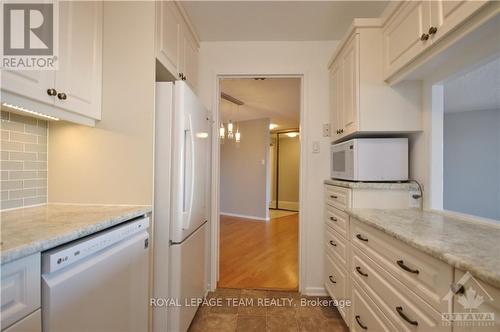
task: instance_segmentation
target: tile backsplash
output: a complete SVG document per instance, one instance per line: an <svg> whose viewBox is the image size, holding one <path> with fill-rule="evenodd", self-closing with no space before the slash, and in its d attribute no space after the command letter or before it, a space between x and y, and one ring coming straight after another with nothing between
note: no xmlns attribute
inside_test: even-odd
<svg viewBox="0 0 500 332"><path fill-rule="evenodd" d="M47 121L10 112L1 111L1 139L0 150L1 156L0 209L7 209L46 203L47 199L47 152L48 125Z"/></svg>

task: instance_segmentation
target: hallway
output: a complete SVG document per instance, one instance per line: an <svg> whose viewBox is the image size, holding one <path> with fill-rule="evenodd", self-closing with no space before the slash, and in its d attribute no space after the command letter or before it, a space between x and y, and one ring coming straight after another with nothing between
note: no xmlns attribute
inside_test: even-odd
<svg viewBox="0 0 500 332"><path fill-rule="evenodd" d="M259 221L221 215L220 220L220 275L218 288L238 288L284 290L298 290L298 213L286 216L272 219L268 222Z"/></svg>

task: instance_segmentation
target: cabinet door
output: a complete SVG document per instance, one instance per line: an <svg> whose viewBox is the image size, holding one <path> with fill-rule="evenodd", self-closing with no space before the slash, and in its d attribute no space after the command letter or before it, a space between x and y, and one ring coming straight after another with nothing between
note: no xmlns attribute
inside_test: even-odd
<svg viewBox="0 0 500 332"><path fill-rule="evenodd" d="M56 75L55 84L58 93L55 106L95 119L101 119L101 70L102 48L102 1L61 1L59 5L60 15L60 57L59 70Z"/></svg>
<svg viewBox="0 0 500 332"><path fill-rule="evenodd" d="M352 133L356 131L358 127L357 119L358 121L359 97L359 34L354 34L351 40L347 43L342 57L343 79L343 128L342 135L344 136Z"/></svg>
<svg viewBox="0 0 500 332"><path fill-rule="evenodd" d="M337 63L332 66L330 73L330 115L331 129L333 133L331 137L338 138L342 135L339 131L343 128L342 118L343 96L342 73L342 67Z"/></svg>
<svg viewBox="0 0 500 332"><path fill-rule="evenodd" d="M196 89L197 83L198 59L198 49L193 37L191 35L189 31L186 28L182 30L182 45L183 43L182 66L180 71L185 75L187 81L193 89Z"/></svg>
<svg viewBox="0 0 500 332"><path fill-rule="evenodd" d="M173 1L158 1L156 9L156 55L158 59L174 77L178 77L181 67L179 63L180 53L181 55L180 26L180 17Z"/></svg>
<svg viewBox="0 0 500 332"><path fill-rule="evenodd" d="M39 71L23 70L21 71L2 71L1 86L2 90L17 94L43 103L52 104L54 103L54 96L50 96L47 92L47 90L54 87L55 71Z"/></svg>
<svg viewBox="0 0 500 332"><path fill-rule="evenodd" d="M438 40L456 27L484 5L488 1L471 1L464 0L458 1L442 0L430 1L431 11L431 26L437 29L433 34L431 29L428 32L432 41L434 42Z"/></svg>
<svg viewBox="0 0 500 332"><path fill-rule="evenodd" d="M2 331L4 332L42 332L41 323L41 309L39 309L34 312L16 323L5 330Z"/></svg>
<svg viewBox="0 0 500 332"><path fill-rule="evenodd" d="M430 41L421 40L421 36L425 33L427 33L430 26L430 1L409 1L403 3L387 24L383 31L384 49L384 72L386 77L391 75L415 58L419 54L430 44Z"/></svg>

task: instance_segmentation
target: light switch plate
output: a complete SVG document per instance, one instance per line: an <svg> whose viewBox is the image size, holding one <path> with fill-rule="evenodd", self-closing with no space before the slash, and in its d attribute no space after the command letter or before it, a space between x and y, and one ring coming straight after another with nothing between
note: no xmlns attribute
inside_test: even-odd
<svg viewBox="0 0 500 332"><path fill-rule="evenodd" d="M323 125L323 137L330 137L330 124L328 123L324 124Z"/></svg>
<svg viewBox="0 0 500 332"><path fill-rule="evenodd" d="M316 141L315 140L312 144L312 152L315 153L319 153L320 151L320 142Z"/></svg>

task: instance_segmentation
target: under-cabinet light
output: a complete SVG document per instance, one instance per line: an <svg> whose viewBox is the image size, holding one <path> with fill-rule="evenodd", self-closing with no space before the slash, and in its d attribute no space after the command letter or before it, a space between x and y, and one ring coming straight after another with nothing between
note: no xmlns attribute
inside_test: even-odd
<svg viewBox="0 0 500 332"><path fill-rule="evenodd" d="M14 105L7 103L3 102L2 105L9 108L14 110L23 112L31 114L36 116L41 117L52 120L57 121L59 121L59 118L44 114L40 113L35 111L29 110L20 106Z"/></svg>

